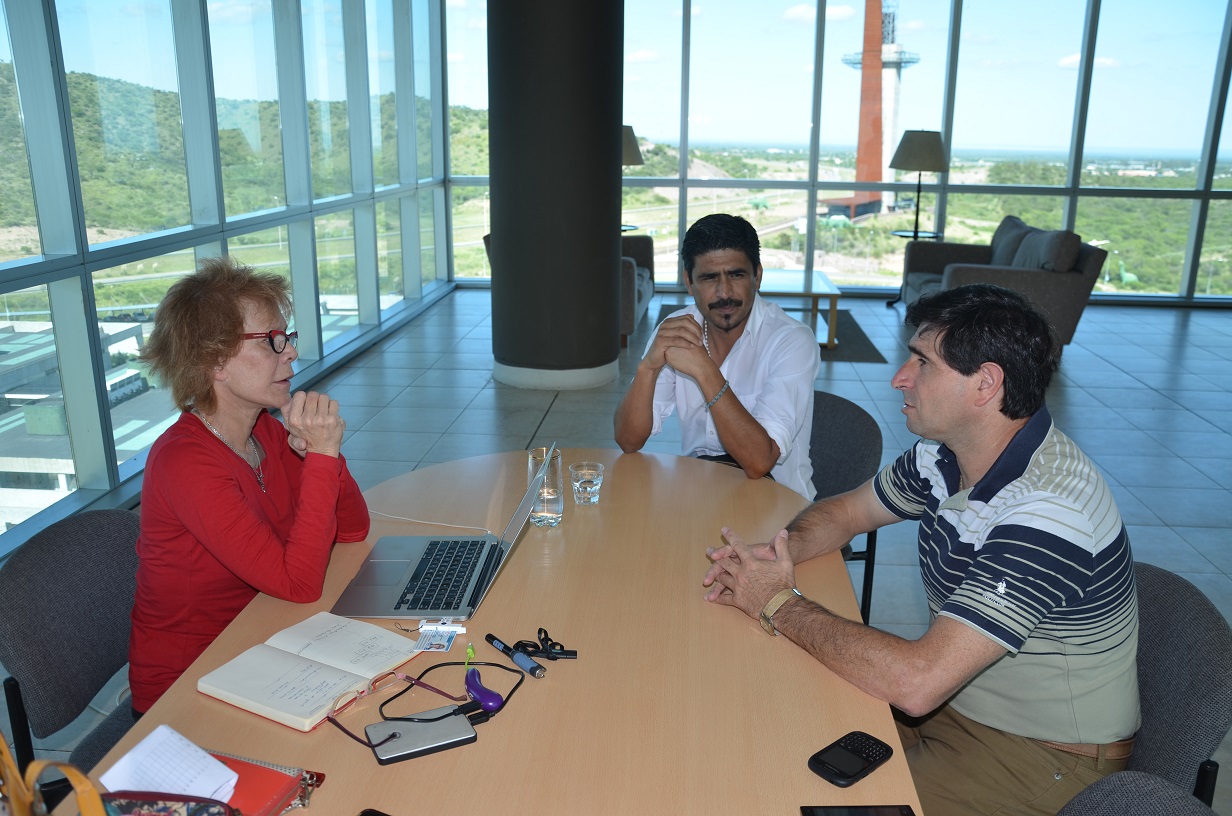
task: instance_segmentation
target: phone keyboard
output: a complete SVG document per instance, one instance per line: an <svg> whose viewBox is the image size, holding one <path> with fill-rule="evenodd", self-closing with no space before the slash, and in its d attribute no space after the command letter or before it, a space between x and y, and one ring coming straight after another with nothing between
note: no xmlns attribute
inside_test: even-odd
<svg viewBox="0 0 1232 816"><path fill-rule="evenodd" d="M866 759L871 763L875 763L886 757L892 751L886 744L877 739L865 734L854 732L846 735L838 740L838 745Z"/></svg>

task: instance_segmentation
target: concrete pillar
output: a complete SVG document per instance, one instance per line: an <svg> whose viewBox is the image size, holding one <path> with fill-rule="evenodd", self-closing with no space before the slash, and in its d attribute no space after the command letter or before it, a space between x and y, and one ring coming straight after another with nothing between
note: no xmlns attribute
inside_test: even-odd
<svg viewBox="0 0 1232 816"><path fill-rule="evenodd" d="M520 0L488 3L488 34L492 292L494 379L504 383L533 389L583 388L609 382L618 375L622 92L623 80L623 3L619 0Z"/></svg>

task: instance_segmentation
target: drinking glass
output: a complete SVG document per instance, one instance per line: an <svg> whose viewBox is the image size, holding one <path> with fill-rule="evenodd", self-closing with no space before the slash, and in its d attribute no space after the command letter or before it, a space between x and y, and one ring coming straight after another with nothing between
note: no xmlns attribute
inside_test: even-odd
<svg viewBox="0 0 1232 816"><path fill-rule="evenodd" d="M569 466L573 495L576 504L583 505L597 504L600 497L600 489L603 481L604 469L603 464L596 462L577 462Z"/></svg>
<svg viewBox="0 0 1232 816"><path fill-rule="evenodd" d="M558 449L553 451L552 456L548 463L545 479L538 492L530 516L531 523L541 527L556 527L563 517L563 477L561 459L561 453ZM542 465L548 449L544 447L529 450L527 474L528 482L533 479Z"/></svg>

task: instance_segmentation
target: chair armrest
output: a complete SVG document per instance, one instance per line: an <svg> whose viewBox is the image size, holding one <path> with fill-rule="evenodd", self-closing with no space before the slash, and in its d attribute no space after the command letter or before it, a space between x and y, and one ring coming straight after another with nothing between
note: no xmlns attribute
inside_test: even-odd
<svg viewBox="0 0 1232 816"><path fill-rule="evenodd" d="M909 241L906 246L904 268L907 273L921 273L941 275L949 264L957 263L972 264L986 264L992 259L992 246L976 244L966 244L951 242L917 241Z"/></svg>
<svg viewBox="0 0 1232 816"><path fill-rule="evenodd" d="M625 304L630 304L627 308L631 310L636 303L637 277L636 263L633 258L625 256L620 259L620 300L623 312L626 308Z"/></svg>

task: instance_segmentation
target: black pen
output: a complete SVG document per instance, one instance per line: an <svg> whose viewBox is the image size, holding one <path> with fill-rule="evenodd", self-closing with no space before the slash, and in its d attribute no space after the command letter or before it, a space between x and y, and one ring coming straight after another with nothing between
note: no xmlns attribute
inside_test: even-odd
<svg viewBox="0 0 1232 816"><path fill-rule="evenodd" d="M492 645L499 651L506 655L519 667L535 678L543 678L547 669L522 652L512 648L489 632L485 637L486 641Z"/></svg>

